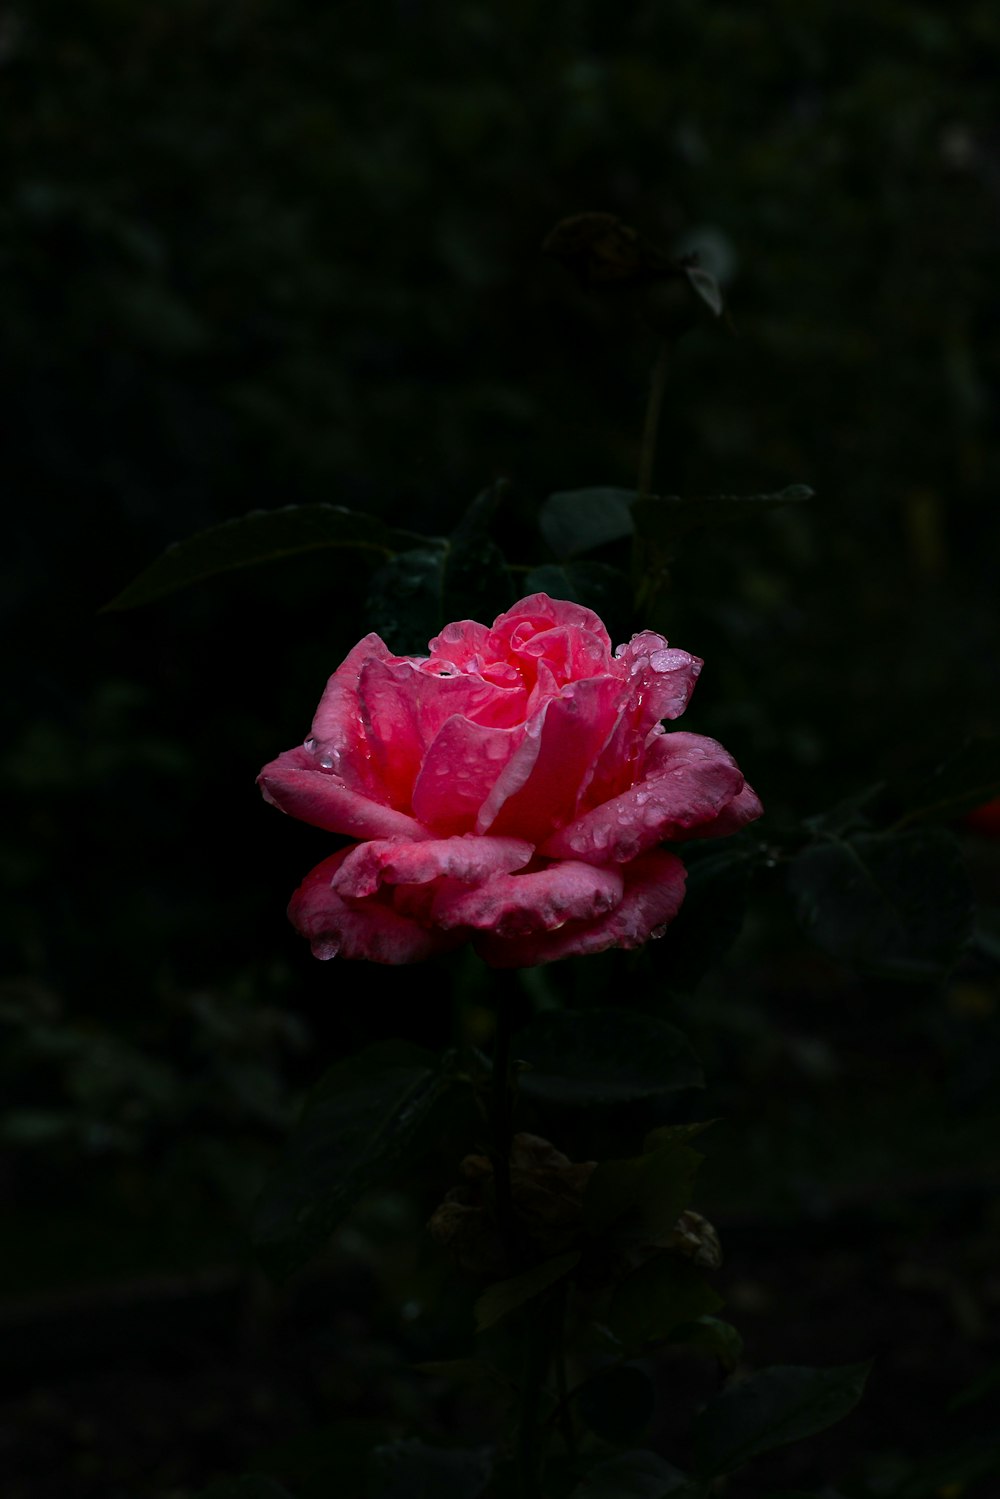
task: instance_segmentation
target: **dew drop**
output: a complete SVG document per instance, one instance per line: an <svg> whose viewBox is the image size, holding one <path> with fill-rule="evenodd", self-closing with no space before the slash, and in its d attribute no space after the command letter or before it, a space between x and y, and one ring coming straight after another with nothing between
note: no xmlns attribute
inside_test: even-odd
<svg viewBox="0 0 1000 1499"><path fill-rule="evenodd" d="M665 936L667 929L667 925L663 924L652 929L650 933L650 940L658 940Z"/></svg>
<svg viewBox="0 0 1000 1499"><path fill-rule="evenodd" d="M652 653L649 659L649 664L655 672L667 672L675 668L677 664L677 651L668 649L663 649Z"/></svg>
<svg viewBox="0 0 1000 1499"><path fill-rule="evenodd" d="M311 752L315 750L316 744L316 740L314 736L310 735L303 741L303 746L306 750Z"/></svg>

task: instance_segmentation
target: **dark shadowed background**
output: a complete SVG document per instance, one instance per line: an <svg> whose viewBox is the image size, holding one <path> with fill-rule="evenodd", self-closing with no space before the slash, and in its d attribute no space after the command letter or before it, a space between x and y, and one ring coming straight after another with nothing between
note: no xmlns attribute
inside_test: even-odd
<svg viewBox="0 0 1000 1499"><path fill-rule="evenodd" d="M430 535L450 531L477 490L506 478L495 536L515 566L550 559L535 519L550 491L634 483L654 336L620 304L587 292L540 248L555 221L585 210L612 212L675 255L696 249L724 288L730 316L680 343L670 373L654 483L664 494L751 493L808 483L814 500L689 539L658 602L657 626L708 662L685 726L720 736L764 797L763 841L881 780L905 776L963 738L996 731L1000 337L1000 14L991 3L600 4L597 0L310 5L303 0L37 0L0 16L0 344L5 611L2 1067L0 1457L8 1499L179 1499L332 1421L435 1422L443 1436L477 1432L485 1416L408 1372L469 1338L469 1294L415 1239L450 1178L435 1160L411 1192L373 1197L318 1270L276 1293L253 1267L246 1216L304 1092L331 1060L385 1035L445 1045L457 1008L489 1038L488 982L462 958L420 971L316 964L283 917L288 895L331 840L264 807L252 783L261 764L303 737L326 677L366 628L367 569L331 552L234 573L129 614L97 612L170 542L255 508L333 501ZM868 1398L847 1426L747 1486L833 1483L864 1498L993 1495L982 1435L995 1427L1000 1314L997 1244L1000 846L988 832L957 826L983 910L976 937L943 983L858 975L805 941L788 914L781 858L762 876L739 942L698 987L674 993L665 958L613 956L531 975L523 1003L587 1002L609 984L685 1027L706 1065L705 1116L721 1116L701 1191L728 1254L720 1284L753 1364L877 1361ZM681 1368L692 1405L710 1376ZM947 1409L979 1377L986 1392Z"/></svg>

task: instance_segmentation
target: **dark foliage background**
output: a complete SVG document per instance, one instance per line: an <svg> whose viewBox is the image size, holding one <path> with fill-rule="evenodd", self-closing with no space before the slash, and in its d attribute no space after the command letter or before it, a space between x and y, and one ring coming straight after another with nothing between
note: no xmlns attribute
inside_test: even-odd
<svg viewBox="0 0 1000 1499"><path fill-rule="evenodd" d="M664 493L757 492L808 482L815 501L688 540L658 606L672 639L708 661L687 726L721 737L765 798L764 842L884 778L902 778L963 737L996 731L1000 128L996 74L1000 17L992 4L739 3L603 6L594 1L309 6L292 0L37 0L0 18L3 92L0 293L8 686L4 699L4 1125L0 1434L10 1499L176 1499L331 1420L434 1421L443 1436L478 1429L479 1407L428 1390L407 1366L467 1336L468 1294L413 1240L449 1178L434 1159L412 1193L373 1197L321 1268L280 1294L264 1285L246 1243L247 1211L306 1088L330 1061L386 1034L443 1046L457 1017L470 1036L489 1037L488 989L470 964L387 973L314 964L282 917L289 893L329 840L264 808L252 784L260 764L303 736L325 678L365 627L365 571L324 553L226 577L130 615L97 611L169 542L253 508L330 500L432 535L449 531L484 483L509 479L495 534L513 564L547 561L537 510L550 490L634 482L653 336L539 253L554 221L585 209L610 210L676 254L697 247L726 290L732 326L698 330L679 347L670 378L655 481ZM523 1003L590 1002L610 985L685 1027L707 1067L706 1115L720 1115L701 1192L729 1255L720 1283L753 1363L878 1361L867 1401L847 1426L760 1482L839 1482L850 1495L990 1494L991 1478L946 1457L996 1424L995 1388L948 1415L947 1403L998 1365L998 852L988 835L958 829L981 903L978 934L943 985L857 975L807 942L789 915L782 858L762 874L740 941L694 992L671 993L667 959L611 957L530 976ZM709 1376L678 1364L692 1406ZM585 1117L571 1124L583 1152L597 1126Z"/></svg>

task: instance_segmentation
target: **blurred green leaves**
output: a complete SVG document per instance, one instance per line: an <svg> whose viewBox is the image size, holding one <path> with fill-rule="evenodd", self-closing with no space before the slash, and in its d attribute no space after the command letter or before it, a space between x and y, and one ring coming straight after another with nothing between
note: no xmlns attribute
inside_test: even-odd
<svg viewBox="0 0 1000 1499"><path fill-rule="evenodd" d="M517 1275L495 1283L478 1298L476 1305L476 1329L481 1332L490 1328L513 1312L537 1298L571 1273L580 1261L581 1250L570 1250L563 1254L543 1260Z"/></svg>
<svg viewBox="0 0 1000 1499"><path fill-rule="evenodd" d="M381 558L420 539L414 535L385 526L380 520L337 505L291 505L277 510L257 511L197 534L173 545L128 585L105 608L110 611L130 609L156 601L190 585L229 571L259 565L315 550L352 551Z"/></svg>
<svg viewBox="0 0 1000 1499"><path fill-rule="evenodd" d="M684 1035L674 1027L653 1016L618 1008L580 1012L551 1010L537 1015L515 1041L517 1057L529 1065L519 1076L519 1089L529 1098L562 1105L627 1104L662 1098L679 1090L703 1087L704 1079L700 1065Z"/></svg>
<svg viewBox="0 0 1000 1499"><path fill-rule="evenodd" d="M647 1243L655 1243L669 1235L690 1199L695 1179L703 1157L683 1144L677 1144L668 1138L636 1158L599 1162L589 1182L583 1204L584 1223L592 1233L602 1234L616 1225L623 1226L630 1236Z"/></svg>
<svg viewBox="0 0 1000 1499"><path fill-rule="evenodd" d="M633 528L631 508L635 500L635 491L609 486L553 493L544 502L539 513L539 526L545 540L559 559L567 559L631 535Z"/></svg>
<svg viewBox="0 0 1000 1499"><path fill-rule="evenodd" d="M736 1470L755 1456L782 1445L804 1439L845 1418L860 1400L871 1365L866 1363L827 1369L800 1367L773 1367L731 1383L705 1407L695 1420L694 1435L698 1472L702 1478L713 1478Z"/></svg>
<svg viewBox="0 0 1000 1499"><path fill-rule="evenodd" d="M953 820L1000 795L1000 735L993 734L970 738L958 744L921 775L913 776L904 785L892 788L897 804L903 807L895 827L902 829L918 823Z"/></svg>
<svg viewBox="0 0 1000 1499"><path fill-rule="evenodd" d="M723 1300L707 1282L701 1269L674 1254L664 1252L648 1260L621 1280L615 1288L608 1316L608 1326L627 1348L640 1350L645 1342L659 1342L668 1338L684 1341L678 1335L683 1327L709 1317L722 1308Z"/></svg>
<svg viewBox="0 0 1000 1499"><path fill-rule="evenodd" d="M571 1499L694 1499L695 1489L688 1477L653 1451L633 1450L619 1453L604 1459L592 1467L587 1475L573 1491Z"/></svg>
<svg viewBox="0 0 1000 1499"><path fill-rule="evenodd" d="M499 482L482 492L471 504L448 539L402 552L385 563L371 579L366 608L368 625L382 637L391 650L401 653L421 653L431 638L451 621L471 618L488 623L514 601L512 583L503 554L492 536L495 514L505 489Z"/></svg>
<svg viewBox="0 0 1000 1499"><path fill-rule="evenodd" d="M804 930L822 947L850 967L884 977L919 982L938 982L950 971L971 932L973 901L968 873L954 837L940 828L916 828L899 833L858 833L846 839L829 835L806 848L790 863L789 880L794 906Z"/></svg>
<svg viewBox="0 0 1000 1499"><path fill-rule="evenodd" d="M254 1241L265 1267L278 1278L286 1278L317 1251L364 1193L403 1169L421 1148L426 1127L453 1080L449 1067L428 1051L402 1043L385 1042L334 1065L315 1088L258 1205L254 1225Z"/></svg>

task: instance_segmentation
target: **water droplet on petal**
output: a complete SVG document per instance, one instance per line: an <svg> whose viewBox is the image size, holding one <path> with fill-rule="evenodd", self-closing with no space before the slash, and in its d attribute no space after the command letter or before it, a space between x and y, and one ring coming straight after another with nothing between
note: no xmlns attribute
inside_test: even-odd
<svg viewBox="0 0 1000 1499"><path fill-rule="evenodd" d="M667 933L667 925L663 924L653 928L650 932L650 940L656 940L662 938Z"/></svg>
<svg viewBox="0 0 1000 1499"><path fill-rule="evenodd" d="M303 746L306 750L311 752L315 750L316 744L316 740L314 736L310 735L303 741Z"/></svg>

